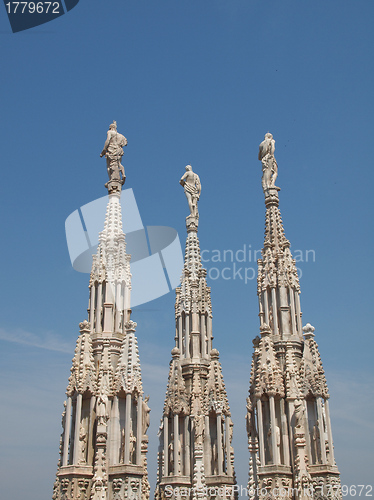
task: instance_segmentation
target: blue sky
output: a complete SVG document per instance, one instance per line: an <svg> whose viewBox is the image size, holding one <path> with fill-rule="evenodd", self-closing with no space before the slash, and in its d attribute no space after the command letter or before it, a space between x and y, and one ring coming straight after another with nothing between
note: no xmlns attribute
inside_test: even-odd
<svg viewBox="0 0 374 500"><path fill-rule="evenodd" d="M64 231L65 218L77 208L105 194L106 170L104 160L99 158L109 123L117 119L118 130L128 138L124 161L127 176L126 187L133 188L144 224L169 226L176 229L184 246L187 204L178 180L190 162L202 181L199 236L207 258L216 250L260 249L263 243L264 209L258 146L267 130L274 134L279 171L280 205L287 237L305 259L307 249L315 251L315 259L297 263L302 272L301 282L303 321L314 324L331 395L331 410L336 459L343 484L372 484L373 443L373 323L372 319L373 179L372 144L374 107L374 34L373 29L374 5L372 1L237 0L81 1L73 10L53 22L13 35L4 8L0 8L1 84L0 138L2 170L0 228L2 233L0 351L0 497L15 500L42 500L51 498L57 460L62 406L80 321L86 318L89 277L71 269ZM239 484L247 483L248 459L244 421L253 339L259 332L256 280L209 279L212 289L214 344L219 349L234 422L235 465ZM150 450L148 460L152 489L155 482L157 429L161 413L174 334L174 292L134 309L146 393L151 393ZM204 266L209 270L235 264L209 261ZM253 260L244 266L255 268Z"/></svg>

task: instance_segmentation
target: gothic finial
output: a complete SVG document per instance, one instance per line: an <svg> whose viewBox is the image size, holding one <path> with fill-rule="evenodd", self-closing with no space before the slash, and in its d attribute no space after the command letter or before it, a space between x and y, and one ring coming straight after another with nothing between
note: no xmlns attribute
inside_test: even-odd
<svg viewBox="0 0 374 500"><path fill-rule="evenodd" d="M190 211L190 217L198 218L198 208L197 203L200 197L201 190L201 186L200 179L198 175L192 171L191 165L187 165L185 168L186 170L185 174L181 178L179 182L184 187L184 191L187 199Z"/></svg>
<svg viewBox="0 0 374 500"><path fill-rule="evenodd" d="M275 181L277 177L278 173L278 169L276 160L274 156L275 148L275 141L272 134L268 132L265 136L259 147L259 153L258 158L262 163L262 169L263 173L262 180L262 187L265 194L267 194L266 192L269 188L280 189L275 186Z"/></svg>
<svg viewBox="0 0 374 500"><path fill-rule="evenodd" d="M314 333L315 329L310 323L307 323L302 329L304 333L305 339L314 337Z"/></svg>
<svg viewBox="0 0 374 500"><path fill-rule="evenodd" d="M100 155L101 158L105 155L107 163L107 169L109 178L109 182L104 185L108 188L109 194L121 191L121 187L125 182L125 173L123 165L121 163L121 159L124 153L123 147L127 145L127 139L122 135L117 132L117 122L113 121L110 125L107 134L107 138L105 142L104 147Z"/></svg>

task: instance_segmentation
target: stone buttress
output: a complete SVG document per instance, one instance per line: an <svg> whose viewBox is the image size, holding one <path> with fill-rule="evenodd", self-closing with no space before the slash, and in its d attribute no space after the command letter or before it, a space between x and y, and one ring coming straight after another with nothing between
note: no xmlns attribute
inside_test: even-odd
<svg viewBox="0 0 374 500"><path fill-rule="evenodd" d="M265 140L260 146L260 154L263 165L263 185L266 208L265 235L262 258L258 260L257 290L259 302L260 334L254 340L249 396L247 400L247 428L250 455L249 474L249 495L251 500L264 497L305 498L341 498L341 491L339 473L335 462L329 410L329 394L318 348L314 338L314 329L309 323L302 328L302 315L300 305L300 289L296 265L290 251L290 243L285 236L279 206L278 189L271 180L272 174L274 181L277 175L277 167L271 146L261 154L261 148L267 141L266 135ZM268 167L272 172L265 172Z"/></svg>
<svg viewBox="0 0 374 500"><path fill-rule="evenodd" d="M60 457L53 495L54 500L76 499L83 500L147 500L149 496L146 455L148 444L149 408L143 392L137 341L135 334L136 323L131 320L130 298L131 290L130 255L126 253L125 235L122 230L122 220L120 199L122 182L113 179L107 183L109 194L104 230L100 233L98 250L93 260L89 286L90 294L87 319L81 323L67 390L63 416L63 430L60 443Z"/></svg>

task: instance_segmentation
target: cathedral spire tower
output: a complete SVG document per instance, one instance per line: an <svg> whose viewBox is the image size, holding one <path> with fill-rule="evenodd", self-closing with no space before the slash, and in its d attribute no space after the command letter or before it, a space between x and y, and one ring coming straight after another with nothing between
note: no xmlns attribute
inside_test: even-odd
<svg viewBox="0 0 374 500"><path fill-rule="evenodd" d="M329 411L329 395L318 347L314 339L314 329L309 323L302 328L302 315L300 305L300 289L296 265L290 251L290 242L286 239L279 207L279 188L274 185L279 170L274 156L275 142L271 133L266 133L264 141L260 145L259 156L263 171L262 182L266 209L264 246L258 264L257 290L259 301L260 333L253 341L254 346L249 395L247 402L247 428L250 455L249 482L250 500L258 499L260 490L262 496L284 488L284 497L302 499L331 497L341 498L339 473L335 462Z"/></svg>
<svg viewBox="0 0 374 500"><path fill-rule="evenodd" d="M164 407L159 433L160 439L156 493L157 500L167 497L179 498L182 496L191 500L196 498L207 499L211 497L232 498L235 479L233 464L232 431L231 415L222 374L218 351L212 347L212 311L210 291L206 281L206 270L202 268L198 234L199 215L197 206L201 190L200 180L189 164L180 182L184 188L191 214L186 219L187 236L184 267L182 273L181 286L176 289L175 318L176 323L175 346L171 351L172 357Z"/></svg>
<svg viewBox="0 0 374 500"><path fill-rule="evenodd" d="M109 196L104 227L100 234L97 254L93 256L93 261L89 285L90 294L87 320L81 323L67 390L63 416L63 431L60 444L60 457L52 499L61 500L76 498L87 500L120 500L127 498L134 500L148 500L149 488L146 457L148 438L146 434L149 424L148 398L144 398L138 349L135 333L136 323L131 320L130 298L131 290L130 255L126 253L126 240L122 228L122 219L120 199L122 186L125 179L123 167L120 162L127 140L117 132L115 121L110 127L102 154L106 156L109 179L107 185Z"/></svg>

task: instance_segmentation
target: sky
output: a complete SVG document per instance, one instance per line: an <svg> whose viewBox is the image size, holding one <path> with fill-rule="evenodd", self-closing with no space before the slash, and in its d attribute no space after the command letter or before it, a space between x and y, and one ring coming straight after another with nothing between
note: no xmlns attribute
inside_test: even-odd
<svg viewBox="0 0 374 500"><path fill-rule="evenodd" d="M244 417L249 381L253 339L259 332L255 252L262 248L265 210L261 185L261 163L257 160L258 146L268 130L274 135L279 172L280 204L286 234L299 265L303 322L314 325L331 396L330 403L335 455L343 485L373 485L374 403L372 292L373 286L373 171L372 148L374 105L374 3L370 0L281 0L197 0L123 1L81 0L69 13L41 26L13 34L4 8L0 7L0 111L0 146L2 167L0 228L1 232L0 401L0 498L6 500L50 500L57 465L63 403L80 321L86 319L89 275L73 270L66 243L65 220L74 210L106 194L106 161L99 158L110 122L117 120L118 131L129 139L125 150L126 188L133 189L144 225L162 225L177 229L183 247L188 206L179 181L188 163L201 177L199 238L212 295L214 345L219 351L234 423L235 465L238 483L246 486L249 460ZM152 492L156 477L157 430L164 400L171 349L174 345L174 291L134 309L145 393L150 394L151 420L148 462ZM245 248L246 260L241 264L234 254ZM243 265L242 279L233 272ZM251 279L244 281L244 267Z"/></svg>

